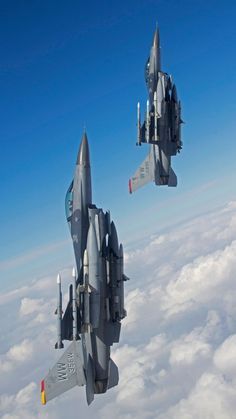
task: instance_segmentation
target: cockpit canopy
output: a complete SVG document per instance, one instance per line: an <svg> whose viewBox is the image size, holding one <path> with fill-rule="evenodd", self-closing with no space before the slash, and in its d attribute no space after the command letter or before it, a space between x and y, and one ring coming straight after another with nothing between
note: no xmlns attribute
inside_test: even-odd
<svg viewBox="0 0 236 419"><path fill-rule="evenodd" d="M150 62L150 57L148 57L145 67L145 80L148 87L149 78L149 74Z"/></svg>
<svg viewBox="0 0 236 419"><path fill-rule="evenodd" d="M65 209L67 221L69 225L70 229L71 227L71 219L73 207L73 180L70 185L66 194L65 201Z"/></svg>

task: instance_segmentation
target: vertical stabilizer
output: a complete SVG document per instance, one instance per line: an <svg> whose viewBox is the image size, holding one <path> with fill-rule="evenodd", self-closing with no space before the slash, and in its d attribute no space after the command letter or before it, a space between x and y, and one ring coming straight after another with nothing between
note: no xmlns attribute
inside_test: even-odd
<svg viewBox="0 0 236 419"><path fill-rule="evenodd" d="M73 341L67 349L49 372L45 379L41 383L41 398L42 404L46 404L47 401L51 400L61 394L67 391L77 385L82 387L85 383L84 365L82 348L81 341Z"/></svg>
<svg viewBox="0 0 236 419"><path fill-rule="evenodd" d="M171 187L176 187L177 185L177 177L175 173L171 167L170 168L169 175L168 186Z"/></svg>

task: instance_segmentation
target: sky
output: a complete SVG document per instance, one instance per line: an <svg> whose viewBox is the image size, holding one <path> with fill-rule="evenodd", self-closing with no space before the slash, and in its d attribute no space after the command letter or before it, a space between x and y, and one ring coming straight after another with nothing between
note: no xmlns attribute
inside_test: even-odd
<svg viewBox="0 0 236 419"><path fill-rule="evenodd" d="M234 139L235 125L236 60L234 55L236 32L234 23L236 7L234 1L139 1L122 2L92 2L91 7L81 2L27 2L1 1L0 49L1 55L1 139L0 184L3 201L1 208L1 252L0 267L4 266L2 286L9 287L16 281L51 272L73 262L73 257L64 213L64 197L73 175L76 156L83 131L86 126L90 145L94 203L110 211L119 228L120 237L127 246L145 235L199 212L220 204L234 194L236 144ZM128 194L128 181L147 153L146 146L136 148L136 104L139 99L144 110L146 99L146 89L144 79L144 67L150 48L157 20L160 28L163 69L173 76L182 102L184 147L182 153L171 160L178 177L178 188L156 188L152 183L132 196ZM43 258L34 259L32 253L43 253ZM48 254L48 246L57 249ZM9 271L5 269L6 260Z"/></svg>
<svg viewBox="0 0 236 419"><path fill-rule="evenodd" d="M167 370L167 380L163 386L163 404L158 414L166 418L188 418L188 409L196 407L197 397L201 397L207 379L225 398L225 417L229 419L234 405L230 397L232 377L226 382L221 378L225 371L222 358L223 350L235 344L234 329L228 318L234 314L230 298L233 274L233 259L229 257L227 266L217 265L221 275L210 302L201 297L205 262L211 278L215 278L214 261L220 259L219 264L235 245L235 228L236 90L235 24L236 6L235 1L143 0L86 2L76 1L4 1L0 2L0 103L1 119L0 188L2 199L0 209L1 228L0 251L0 293L2 298L4 322L1 326L8 337L1 343L0 370L10 372L7 386L1 386L3 419L26 417L29 393L37 400L37 381L44 370L40 364L47 368L55 357L37 336L54 343L55 324L53 319L56 274L60 271L67 287L71 268L74 262L71 242L64 212L64 197L73 175L80 140L85 127L89 140L92 170L93 200L96 205L110 210L126 253L127 273L131 278L126 295L130 312L122 336L122 341L115 354L121 365L121 387L99 401L99 409L106 409L106 403L116 405L116 417L131 417L135 408L126 404L127 395L122 396L126 375L131 373L120 359L122 352L138 362L132 368L139 368L138 356L143 352L148 354L142 365L147 362L134 386L134 401L141 397L136 388L143 388L147 375L152 373L150 344L168 346L168 360L160 358L153 368L153 383L159 383L158 373ZM157 21L160 29L162 61L163 70L173 76L182 105L183 126L182 133L184 146L181 153L172 159L172 166L178 177L178 188L159 188L151 184L129 196L128 181L147 153L145 145L136 149L136 105L139 100L144 111L147 94L144 79L144 68ZM160 329L148 332L145 340L136 337L137 327L125 335L140 308L145 313L144 320L149 318L141 276L147 280L150 294L152 278L156 280L154 288L162 308L152 311L161 321ZM188 389L171 392L173 374L177 381L183 377L174 360L181 340L195 342L200 335L203 348L191 357L202 366L196 376L197 363L190 361L193 378ZM136 259L132 255L152 252L152 242L166 236L166 243L154 249L150 259ZM140 418L154 418L158 400L153 392L149 415L145 416L145 405L140 411ZM61 410L66 412L70 399L75 406L77 391L64 397L60 403ZM217 342L208 333L213 321L223 329ZM188 274L196 295L183 293L183 285ZM21 390L25 396L22 414L14 411ZM175 332L176 320L168 320L173 305L182 326ZM196 302L196 319L188 320L192 299ZM14 303L14 311L5 315L6 300ZM159 264L164 267L165 281L159 285ZM42 346L42 354L32 359L37 344ZM59 417L56 405L52 404L49 415ZM14 370L24 375L18 383L14 382ZM36 403L35 418L45 414ZM220 292L225 295L226 305L220 305ZM187 252L177 259L182 247ZM172 240L172 232L178 231L177 238ZM83 404L84 415L91 415ZM186 307L179 315L178 306ZM223 286L224 273L228 280ZM168 388L171 396L165 397Z"/></svg>

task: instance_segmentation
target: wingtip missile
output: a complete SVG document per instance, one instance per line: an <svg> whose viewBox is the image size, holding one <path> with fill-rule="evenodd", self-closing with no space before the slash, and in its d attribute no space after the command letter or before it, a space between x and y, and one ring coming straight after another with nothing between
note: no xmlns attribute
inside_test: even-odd
<svg viewBox="0 0 236 419"><path fill-rule="evenodd" d="M137 105L137 140L136 145L141 145L141 119L140 106L140 102L138 102Z"/></svg>
<svg viewBox="0 0 236 419"><path fill-rule="evenodd" d="M73 294L72 303L73 321L73 340L77 340L78 336L77 317L77 278L75 267L72 268L73 287Z"/></svg>
<svg viewBox="0 0 236 419"><path fill-rule="evenodd" d="M61 282L61 277L59 273L57 276L58 293L57 306L55 313L57 316L57 341L55 345L55 349L62 349L64 346L62 340L62 301Z"/></svg>

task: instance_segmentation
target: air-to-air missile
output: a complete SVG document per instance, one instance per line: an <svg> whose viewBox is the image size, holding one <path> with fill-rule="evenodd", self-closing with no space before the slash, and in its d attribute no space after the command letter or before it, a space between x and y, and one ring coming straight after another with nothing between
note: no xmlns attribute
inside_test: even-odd
<svg viewBox="0 0 236 419"><path fill-rule="evenodd" d="M150 144L150 150L147 157L138 169L133 177L129 181L129 192L131 193L143 186L150 181L154 181L156 185L160 185L177 186L177 178L171 167L171 157L177 154L182 149L181 132L181 104L178 99L176 86L173 83L171 76L161 70L160 43L159 30L156 29L149 57L145 67L145 77L148 93L148 98L146 108L146 116L143 125L141 122L140 103L137 104L137 145L144 143Z"/></svg>
<svg viewBox="0 0 236 419"><path fill-rule="evenodd" d="M110 221L110 214L92 204L91 180L89 150L87 137L84 133L81 143L76 164L75 175L66 195L66 214L73 243L76 266L72 271L73 283L69 288L69 301L63 317L62 313L62 303L61 280L60 276L57 277L58 292L58 300L56 312L57 318L57 340L55 348L63 348L63 340L72 341L60 358L41 383L41 400L43 404L75 386L86 386L86 395L88 405L92 402L95 394L105 393L109 388L117 385L119 377L117 367L110 357L110 347L119 340L122 319L127 315L124 306L124 282L128 279L123 272L123 247L119 244L115 224Z"/></svg>

